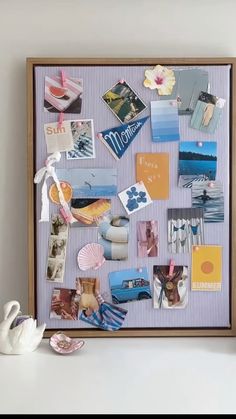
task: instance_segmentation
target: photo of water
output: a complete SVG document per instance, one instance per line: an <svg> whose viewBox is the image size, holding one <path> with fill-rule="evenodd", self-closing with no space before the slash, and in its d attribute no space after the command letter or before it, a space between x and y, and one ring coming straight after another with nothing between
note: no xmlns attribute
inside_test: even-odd
<svg viewBox="0 0 236 419"><path fill-rule="evenodd" d="M222 184L219 182L210 182L206 181L204 182L192 182L192 206L195 208L203 208L204 212L204 222L211 223L224 222L224 200Z"/></svg>

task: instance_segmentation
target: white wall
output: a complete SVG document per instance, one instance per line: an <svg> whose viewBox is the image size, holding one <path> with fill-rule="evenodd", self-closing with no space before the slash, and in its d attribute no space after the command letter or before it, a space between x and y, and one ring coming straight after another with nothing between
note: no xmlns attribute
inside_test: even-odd
<svg viewBox="0 0 236 419"><path fill-rule="evenodd" d="M231 56L236 55L236 0L0 0L0 84L1 88L0 127L0 183L1 199L0 270L0 310L3 303L10 299L18 299L22 304L23 310L27 309L27 270L26 231L27 227L26 206L27 193L26 188L26 87L25 60L27 56L72 57L151 57Z"/></svg>

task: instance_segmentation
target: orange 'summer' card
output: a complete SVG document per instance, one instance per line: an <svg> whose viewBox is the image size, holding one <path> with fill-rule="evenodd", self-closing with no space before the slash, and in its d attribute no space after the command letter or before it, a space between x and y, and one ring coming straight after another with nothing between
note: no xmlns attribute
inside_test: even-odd
<svg viewBox="0 0 236 419"><path fill-rule="evenodd" d="M138 153L136 156L136 182L143 181L148 192L150 196L153 200L165 200L169 198L169 153Z"/></svg>
<svg viewBox="0 0 236 419"><path fill-rule="evenodd" d="M192 251L192 291L221 291L222 275L222 246L198 245L200 246L193 246Z"/></svg>

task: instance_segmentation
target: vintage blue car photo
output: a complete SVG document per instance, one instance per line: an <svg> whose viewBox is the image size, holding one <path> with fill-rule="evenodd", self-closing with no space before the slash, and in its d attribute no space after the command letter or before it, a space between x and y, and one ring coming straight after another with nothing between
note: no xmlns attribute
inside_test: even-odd
<svg viewBox="0 0 236 419"><path fill-rule="evenodd" d="M112 301L115 304L124 303L132 301L137 301L152 298L149 279L148 278L147 268L143 268L140 270L134 269L130 269L117 272L113 272L109 274L110 287L111 291Z"/></svg>

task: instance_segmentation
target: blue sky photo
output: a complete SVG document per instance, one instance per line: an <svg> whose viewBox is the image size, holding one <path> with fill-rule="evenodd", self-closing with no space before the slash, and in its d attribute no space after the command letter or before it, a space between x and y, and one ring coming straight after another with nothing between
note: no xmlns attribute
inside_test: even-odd
<svg viewBox="0 0 236 419"><path fill-rule="evenodd" d="M203 143L202 147L200 147L196 141L183 141L185 142L180 142L180 152L190 152L197 153L205 155L208 155L217 156L217 143L214 141L201 142Z"/></svg>

